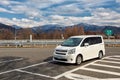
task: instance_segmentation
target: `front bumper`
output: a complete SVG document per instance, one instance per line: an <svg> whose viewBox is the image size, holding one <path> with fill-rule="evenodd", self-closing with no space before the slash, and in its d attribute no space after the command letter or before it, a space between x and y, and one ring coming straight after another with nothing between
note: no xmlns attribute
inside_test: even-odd
<svg viewBox="0 0 120 80"><path fill-rule="evenodd" d="M56 55L56 53L53 57L53 61L66 63L75 63L76 61L74 55Z"/></svg>

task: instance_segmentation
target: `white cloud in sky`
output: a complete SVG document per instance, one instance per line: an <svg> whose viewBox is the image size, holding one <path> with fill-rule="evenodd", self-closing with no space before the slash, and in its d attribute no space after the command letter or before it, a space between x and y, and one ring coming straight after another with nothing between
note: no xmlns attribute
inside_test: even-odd
<svg viewBox="0 0 120 80"><path fill-rule="evenodd" d="M43 22L39 22L27 19L23 18L21 19L14 18L10 19L6 18L0 18L0 22L4 23L8 25L12 25L10 26L14 25L21 26L25 28L30 27L41 25L43 25Z"/></svg>
<svg viewBox="0 0 120 80"><path fill-rule="evenodd" d="M117 3L120 3L120 0L116 0Z"/></svg>
<svg viewBox="0 0 120 80"><path fill-rule="evenodd" d="M0 3L2 5L9 5L10 4L9 0L1 0Z"/></svg>
<svg viewBox="0 0 120 80"><path fill-rule="evenodd" d="M12 13L15 13L12 11L8 10L4 8L0 8L0 12Z"/></svg>
<svg viewBox="0 0 120 80"><path fill-rule="evenodd" d="M6 8L0 7L0 12L3 12L20 15L25 15L25 17L17 18L13 16L11 19L6 17L4 18L0 18L0 22L2 22L8 24L21 26L26 27L30 27L47 24L56 24L69 25L78 24L82 22L85 23L95 24L102 25L111 25L120 26L120 13L115 11L109 8L105 8L101 7L98 6L104 5L108 2L113 0L26 0L25 2L21 2L14 0L1 0L0 2L0 6L1 5L8 7L8 9ZM76 16L82 14L83 14L87 9L91 15L89 16ZM119 4L120 0L116 0L117 4L118 2ZM119 11L120 9L118 6L117 10ZM47 10L42 10L42 9L46 9ZM63 5L61 4L64 3ZM54 6L55 5L57 6Z"/></svg>
<svg viewBox="0 0 120 80"><path fill-rule="evenodd" d="M69 16L64 16L54 15L56 16L52 15L51 18L51 22L62 24L67 25L79 24L80 22L92 24L99 25L106 25L119 26L120 24L120 14L114 11L112 11L109 9L101 8L97 8L99 9L94 10L92 14L92 16L79 17Z"/></svg>
<svg viewBox="0 0 120 80"><path fill-rule="evenodd" d="M17 5L22 4L22 3L15 0L1 0L0 3L0 5L7 6L13 5L13 4Z"/></svg>
<svg viewBox="0 0 120 80"><path fill-rule="evenodd" d="M66 5L52 8L49 9L53 11L52 13L56 15L59 14L60 15L64 14L62 15L67 14L72 14L76 15L74 14L79 14L83 12L85 10L83 10L79 8L77 8L79 7L75 5L77 4L69 4L71 5Z"/></svg>
<svg viewBox="0 0 120 80"><path fill-rule="evenodd" d="M77 0L80 1L82 3L85 8L90 8L98 6L106 5L106 2L111 1L113 0Z"/></svg>

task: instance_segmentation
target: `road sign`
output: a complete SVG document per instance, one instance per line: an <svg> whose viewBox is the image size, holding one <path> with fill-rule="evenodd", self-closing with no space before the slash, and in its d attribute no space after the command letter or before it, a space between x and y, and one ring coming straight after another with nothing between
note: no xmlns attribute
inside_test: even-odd
<svg viewBox="0 0 120 80"><path fill-rule="evenodd" d="M105 33L107 36L112 36L113 32L112 30L106 30Z"/></svg>

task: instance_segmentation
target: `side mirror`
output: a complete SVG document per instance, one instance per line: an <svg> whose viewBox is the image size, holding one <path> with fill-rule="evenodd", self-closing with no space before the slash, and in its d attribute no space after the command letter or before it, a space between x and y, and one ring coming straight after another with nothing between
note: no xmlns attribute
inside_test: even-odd
<svg viewBox="0 0 120 80"><path fill-rule="evenodd" d="M84 43L84 46L89 46L89 43Z"/></svg>

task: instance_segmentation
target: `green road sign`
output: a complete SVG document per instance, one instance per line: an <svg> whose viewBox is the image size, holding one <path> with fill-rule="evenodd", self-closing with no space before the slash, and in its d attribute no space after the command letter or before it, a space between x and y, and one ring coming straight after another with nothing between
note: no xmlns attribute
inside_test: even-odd
<svg viewBox="0 0 120 80"><path fill-rule="evenodd" d="M113 32L112 30L106 30L105 33L107 36L112 36Z"/></svg>

